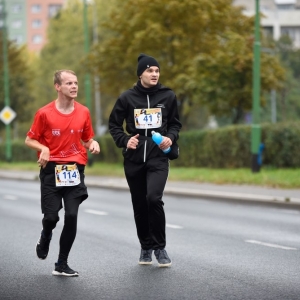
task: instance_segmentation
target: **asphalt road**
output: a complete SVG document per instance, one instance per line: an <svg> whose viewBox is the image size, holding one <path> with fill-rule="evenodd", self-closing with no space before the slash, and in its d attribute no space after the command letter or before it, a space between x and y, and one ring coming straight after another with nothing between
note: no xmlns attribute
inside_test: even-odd
<svg viewBox="0 0 300 300"><path fill-rule="evenodd" d="M167 250L174 264L169 268L158 268L155 258L152 266L141 266L137 265L140 249L137 239L130 199L129 191L89 188L90 197L80 208L77 237L69 259L69 265L80 273L79 278L64 278L51 275L58 252L58 244L63 222L63 210L60 214L61 220L54 232L48 258L43 262L35 256L35 247L41 228L42 215L40 211L38 182L26 182L0 179L0 299L31 300L82 299L86 300L97 299L127 300L148 299L223 299L262 299L267 300L300 299L300 230L300 208L231 201L219 201L171 196L164 197L167 220Z"/></svg>

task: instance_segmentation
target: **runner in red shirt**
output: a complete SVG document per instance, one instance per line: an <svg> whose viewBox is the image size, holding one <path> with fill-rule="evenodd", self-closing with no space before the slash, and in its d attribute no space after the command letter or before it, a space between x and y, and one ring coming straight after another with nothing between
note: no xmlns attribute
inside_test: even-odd
<svg viewBox="0 0 300 300"><path fill-rule="evenodd" d="M52 236L52 232L59 220L59 212L62 207L62 199L64 203L65 215L64 220L64 226L60 238L60 248L57 262L52 275L74 276L78 276L78 272L71 269L68 265L68 256L76 236L78 209L80 204L88 197L87 188L84 182L84 169L88 160L86 148L93 154L100 154L100 147L97 141L93 140L94 133L90 115L88 108L75 101L78 91L78 83L76 74L70 70L60 70L55 72L54 77L54 86L58 95L57 99L38 110L35 115L33 123L27 135L25 142L27 146L37 151L38 158L37 162L40 168L41 196L41 208L44 215L42 222L43 228L39 239L36 246L37 257L43 260L47 258L50 243Z"/></svg>

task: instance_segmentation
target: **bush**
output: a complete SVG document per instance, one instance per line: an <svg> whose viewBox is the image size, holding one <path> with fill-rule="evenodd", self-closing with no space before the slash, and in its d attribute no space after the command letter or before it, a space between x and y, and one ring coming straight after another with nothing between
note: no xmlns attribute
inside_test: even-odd
<svg viewBox="0 0 300 300"><path fill-rule="evenodd" d="M251 125L236 125L210 130L198 130L185 132L181 132L178 142L180 149L179 159L171 161L172 165L179 167L235 168L249 168L251 165ZM262 141L265 145L265 149L263 153L263 165L281 168L300 168L300 122L285 122L287 123L269 124L261 124ZM110 135L107 135L96 138L100 142L101 151L100 155L93 156L93 161L98 161L112 163L121 163L123 160L122 153L122 149L116 147L115 143ZM14 140L12 143L12 151L13 161L37 161L36 152L29 148L24 144L24 140ZM0 160L5 161L6 146L5 143L0 143Z"/></svg>

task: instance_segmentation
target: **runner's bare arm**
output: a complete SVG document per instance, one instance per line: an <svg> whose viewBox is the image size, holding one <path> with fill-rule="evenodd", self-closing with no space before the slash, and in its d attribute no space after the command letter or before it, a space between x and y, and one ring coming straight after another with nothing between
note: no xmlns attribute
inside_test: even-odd
<svg viewBox="0 0 300 300"><path fill-rule="evenodd" d="M31 148L35 150L40 152L39 161L38 159L37 163L44 168L48 162L49 160L50 155L50 151L49 148L43 145L39 142L37 140L26 137L25 142L26 145Z"/></svg>
<svg viewBox="0 0 300 300"><path fill-rule="evenodd" d="M83 140L83 146L87 149L93 154L99 154L100 152L100 146L98 142L92 139L88 140L90 141L84 142Z"/></svg>

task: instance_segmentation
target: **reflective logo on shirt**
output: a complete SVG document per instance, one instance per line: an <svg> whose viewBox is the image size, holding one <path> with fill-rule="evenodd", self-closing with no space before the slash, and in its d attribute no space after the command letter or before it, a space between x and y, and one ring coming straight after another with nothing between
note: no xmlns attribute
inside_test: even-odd
<svg viewBox="0 0 300 300"><path fill-rule="evenodd" d="M60 129L52 129L52 135L55 136L60 136Z"/></svg>
<svg viewBox="0 0 300 300"><path fill-rule="evenodd" d="M157 107L160 108L165 108L164 104L157 104L156 108Z"/></svg>

